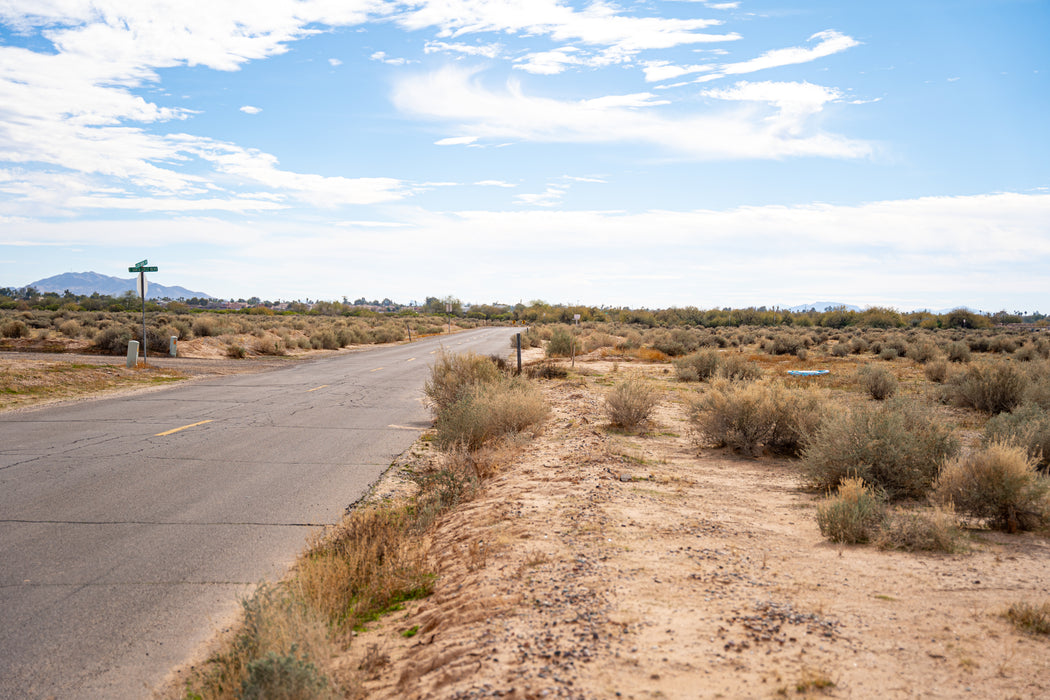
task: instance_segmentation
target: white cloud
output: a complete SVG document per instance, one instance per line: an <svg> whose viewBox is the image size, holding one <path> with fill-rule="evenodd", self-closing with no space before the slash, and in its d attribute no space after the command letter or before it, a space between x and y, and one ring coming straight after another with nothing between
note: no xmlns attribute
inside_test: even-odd
<svg viewBox="0 0 1050 700"><path fill-rule="evenodd" d="M647 82L656 82L675 78L690 74L701 72L705 72L713 70L713 66L709 65L692 65L678 66L664 60L655 60L643 62L643 71Z"/></svg>
<svg viewBox="0 0 1050 700"><path fill-rule="evenodd" d="M787 93L770 102L776 109L761 109L752 103L729 110L684 115L664 115L657 108L664 103L648 93L609 96L574 101L528 96L514 80L507 83L505 90L493 91L481 85L472 72L452 67L435 72L404 77L394 85L393 100L398 109L420 118L451 124L484 139L512 139L559 143L642 143L655 145L679 157L695 159L772 158L800 155L851 158L870 156L871 146L821 131L806 118L814 112L815 90L806 89L809 103L800 95L792 102Z"/></svg>
<svg viewBox="0 0 1050 700"><path fill-rule="evenodd" d="M478 139L476 136L462 136L460 137L450 137L441 139L435 142L435 145L443 146L450 145L467 145L475 143Z"/></svg>
<svg viewBox="0 0 1050 700"><path fill-rule="evenodd" d="M703 95L721 100L770 103L778 107L782 126L795 134L804 122L806 118L821 111L824 104L841 99L841 93L835 89L809 83L781 82L754 82L740 81L733 88L705 90Z"/></svg>
<svg viewBox="0 0 1050 700"><path fill-rule="evenodd" d="M499 43L495 43L474 45L459 43L450 43L438 41L427 41L424 46L424 53L430 54L431 53L446 52L472 56L479 56L489 58L498 58L503 50Z"/></svg>
<svg viewBox="0 0 1050 700"><path fill-rule="evenodd" d="M773 68L806 63L847 50L861 43L856 40L835 30L826 30L812 35L808 41L820 40L818 44L812 47L793 47L768 51L753 59L732 63L687 65L679 66L664 60L653 60L644 62L643 67L647 82L654 82L676 78L683 75L699 73L710 73L699 78L694 82L709 82L730 75L739 75Z"/></svg>
<svg viewBox="0 0 1050 700"><path fill-rule="evenodd" d="M505 188L513 188L517 186L517 185L500 180L484 180L473 183L477 186L489 186Z"/></svg>
<svg viewBox="0 0 1050 700"><path fill-rule="evenodd" d="M630 53L700 43L730 41L740 38L737 34L710 34L703 31L722 23L718 20L635 17L622 14L619 8L602 0L594 0L581 12L558 0L532 0L526 3L519 0L490 0L484 3L473 0L444 0L440 2L426 2L417 8L396 16L398 23L410 31L437 26L442 37L458 37L468 34L487 32L548 36L557 42L574 42L611 47Z"/></svg>
<svg viewBox="0 0 1050 700"><path fill-rule="evenodd" d="M329 57L328 62L332 67L337 67L342 65L343 63L342 61L336 58L330 58Z"/></svg>
<svg viewBox="0 0 1050 700"><path fill-rule="evenodd" d="M407 59L398 57L390 57L383 51L377 51L370 55L370 60L381 62L386 64L399 66L411 63L411 61Z"/></svg>
<svg viewBox="0 0 1050 700"><path fill-rule="evenodd" d="M515 195L514 199L519 203L533 206L550 207L561 203L568 189L566 185L561 185L551 184L543 192L535 193L523 193Z"/></svg>
<svg viewBox="0 0 1050 700"><path fill-rule="evenodd" d="M155 209L214 209L242 211L305 202L327 206L390 201L409 194L399 181L387 178L334 178L280 171L273 156L194 136L150 133L144 125L187 118L193 111L157 105L132 92L159 82L158 69L180 66L201 66L224 71L236 70L245 62L283 53L287 43L317 32L316 27L362 23L378 5L368 0L356 2L274 0L263 4L176 2L159 0L78 2L10 0L0 5L0 21L27 33L38 32L55 47L51 53L0 45L0 161L38 169L37 175L20 170L20 184L5 183L8 194L21 187L21 198L4 206L35 210L50 205L56 213L74 206ZM41 195L40 182L49 180L56 186L50 198ZM259 203L259 188L273 188L271 200ZM80 174L72 190L63 170ZM255 115L260 109L246 104L240 110ZM211 172L199 170L200 160L214 167Z"/></svg>

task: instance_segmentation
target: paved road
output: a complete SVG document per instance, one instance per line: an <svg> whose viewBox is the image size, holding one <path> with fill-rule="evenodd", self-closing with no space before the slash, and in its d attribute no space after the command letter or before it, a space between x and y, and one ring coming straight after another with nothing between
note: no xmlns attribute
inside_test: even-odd
<svg viewBox="0 0 1050 700"><path fill-rule="evenodd" d="M422 384L438 348L507 354L513 329L491 328L302 363L268 373L229 376L155 392L0 415L0 698L145 698L171 667L184 661L237 607L237 598L262 580L276 578L286 569L316 526L335 522L430 421L420 401Z"/></svg>

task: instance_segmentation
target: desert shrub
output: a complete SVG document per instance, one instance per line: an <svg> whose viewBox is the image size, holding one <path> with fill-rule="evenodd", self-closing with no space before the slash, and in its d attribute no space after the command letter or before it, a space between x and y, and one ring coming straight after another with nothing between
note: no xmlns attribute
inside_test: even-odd
<svg viewBox="0 0 1050 700"><path fill-rule="evenodd" d="M957 363L966 363L971 361L971 348L967 343L960 341L953 341L946 346L945 350L949 361Z"/></svg>
<svg viewBox="0 0 1050 700"><path fill-rule="evenodd" d="M82 329L81 325L76 320L68 320L61 322L58 326L58 330L64 335L70 338L76 338L80 336Z"/></svg>
<svg viewBox="0 0 1050 700"><path fill-rule="evenodd" d="M850 340L850 350L851 354L860 354L867 351L869 348L869 344L867 340L861 337L855 337Z"/></svg>
<svg viewBox="0 0 1050 700"><path fill-rule="evenodd" d="M192 327L193 334L198 337L211 337L221 334L220 326L213 317L201 315L194 319Z"/></svg>
<svg viewBox="0 0 1050 700"><path fill-rule="evenodd" d="M287 346L284 339L270 335L268 335L255 342L253 348L256 353L263 355L284 356L287 352Z"/></svg>
<svg viewBox="0 0 1050 700"><path fill-rule="evenodd" d="M596 332L588 335L584 340L583 346L584 352L589 353L604 347L613 347L616 343L616 339L612 336L606 333Z"/></svg>
<svg viewBox="0 0 1050 700"><path fill-rule="evenodd" d="M569 329L562 327L557 327L552 330L551 338L548 342L545 352L547 357L566 357L579 352L579 346L577 340Z"/></svg>
<svg viewBox="0 0 1050 700"><path fill-rule="evenodd" d="M840 358L847 356L850 352L850 348L848 344L844 342L838 342L830 347L829 353L834 357Z"/></svg>
<svg viewBox="0 0 1050 700"><path fill-rule="evenodd" d="M777 384L768 387L755 384L739 386L720 380L711 389L689 403L690 420L701 441L729 448L754 457L764 445L776 451L791 454L797 454L823 418L823 408L815 394L799 390L789 390Z"/></svg>
<svg viewBox="0 0 1050 700"><path fill-rule="evenodd" d="M446 448L461 445L467 449L476 450L488 443L503 437L536 429L546 420L549 409L537 389L522 378L513 378L476 385L469 391L460 395L452 404L440 410L435 420L436 442Z"/></svg>
<svg viewBox="0 0 1050 700"><path fill-rule="evenodd" d="M389 324L373 329L372 334L375 343L381 344L399 342L405 338L404 329L399 325L393 324Z"/></svg>
<svg viewBox="0 0 1050 700"><path fill-rule="evenodd" d="M1043 635L1050 635L1050 601L1045 601L1040 604L1035 604L1024 601L1020 601L1010 605L1003 613L1003 617L1009 621L1022 631L1030 634Z"/></svg>
<svg viewBox="0 0 1050 700"><path fill-rule="evenodd" d="M965 371L951 377L945 384L944 399L957 406L972 408L994 414L1011 410L1022 403L1025 395L1027 380L1023 371L1013 362L1006 360L984 364L971 363Z"/></svg>
<svg viewBox="0 0 1050 700"><path fill-rule="evenodd" d="M748 361L739 355L722 353L712 349L704 349L690 355L673 361L677 376L680 381L705 381L715 377L720 377L732 380L750 381L759 378L763 372L756 363Z"/></svg>
<svg viewBox="0 0 1050 700"><path fill-rule="evenodd" d="M772 416L766 388L753 384L735 388L723 382L715 385L709 390L690 403L689 408L691 422L701 440L719 446L723 446L751 456L757 455L761 446L765 444L772 432Z"/></svg>
<svg viewBox="0 0 1050 700"><path fill-rule="evenodd" d="M721 365L721 353L713 349L704 349L685 357L674 359L673 364L679 381L705 381L715 376Z"/></svg>
<svg viewBox="0 0 1050 700"><path fill-rule="evenodd" d="M1018 348L1017 342L1012 338L1000 335L997 335L990 339L988 347L989 352L1005 354L1009 354L1015 352Z"/></svg>
<svg viewBox="0 0 1050 700"><path fill-rule="evenodd" d="M986 521L990 526L1010 532L1033 529L1045 523L1050 512L1047 496L1050 491L1050 482L1036 470L1035 463L1023 447L1001 443L992 443L976 451L945 463L934 485L932 499L939 504L953 504L957 510Z"/></svg>
<svg viewBox="0 0 1050 700"><path fill-rule="evenodd" d="M897 507L887 514L874 538L875 545L883 549L891 549L909 551L931 551L953 553L962 549L960 542L962 534L954 509L950 506L936 507L930 510L916 510Z"/></svg>
<svg viewBox="0 0 1050 700"><path fill-rule="evenodd" d="M908 358L921 364L925 364L940 356L939 350L934 342L927 341L923 341L909 345L906 354Z"/></svg>
<svg viewBox="0 0 1050 700"><path fill-rule="evenodd" d="M604 409L607 417L612 425L624 429L635 429L647 421L658 403L658 394L652 386L642 380L630 379L615 386L605 397Z"/></svg>
<svg viewBox="0 0 1050 700"><path fill-rule="evenodd" d="M1027 343L1014 352L1013 357L1014 360L1022 362L1029 362L1037 359L1041 356L1034 344Z"/></svg>
<svg viewBox="0 0 1050 700"><path fill-rule="evenodd" d="M835 494L827 497L817 508L817 522L822 535L834 542L853 544L868 542L875 535L885 516L883 498L870 487L859 477L848 477L841 481Z"/></svg>
<svg viewBox="0 0 1050 700"><path fill-rule="evenodd" d="M1026 367L1027 383L1024 394L1025 402L1035 403L1045 409L1050 410L1050 363L1043 361L1033 361Z"/></svg>
<svg viewBox="0 0 1050 700"><path fill-rule="evenodd" d="M794 353L797 358L801 361L805 361L808 357L808 350L804 347L799 347Z"/></svg>
<svg viewBox="0 0 1050 700"><path fill-rule="evenodd" d="M927 408L897 399L878 405L859 406L849 411L832 413L823 421L803 451L801 465L805 480L810 486L823 490L833 488L845 478L856 476L884 492L890 500L924 497L936 476L939 466L944 460L958 454L958 444L950 429L936 421Z"/></svg>
<svg viewBox="0 0 1050 700"><path fill-rule="evenodd" d="M32 334L26 323L21 320L13 319L5 322L0 328L0 335L5 338L17 338L28 337Z"/></svg>
<svg viewBox="0 0 1050 700"><path fill-rule="evenodd" d="M788 389L779 384L773 384L768 389L769 410L772 427L766 442L767 446L777 453L798 456L803 450L809 439L814 435L825 416L825 404L814 390Z"/></svg>
<svg viewBox="0 0 1050 700"><path fill-rule="evenodd" d="M335 333L331 330L326 329L315 332L311 334L309 339L311 348L315 350L325 349L328 350L335 350L340 348L339 341Z"/></svg>
<svg viewBox="0 0 1050 700"><path fill-rule="evenodd" d="M424 393L429 404L435 413L439 413L479 386L497 381L500 375L496 366L490 358L469 352L456 354L442 351L438 356L424 385Z"/></svg>
<svg viewBox="0 0 1050 700"><path fill-rule="evenodd" d="M319 698L336 698L341 696L334 689L330 688L328 679L308 657L298 655L297 649L294 644L290 653L281 655L271 651L264 656L249 662L247 668L247 676L243 683L240 697L244 700L301 700Z"/></svg>
<svg viewBox="0 0 1050 700"><path fill-rule="evenodd" d="M561 379L568 377L568 369L561 365L550 362L543 362L525 368L525 375L531 379Z"/></svg>
<svg viewBox="0 0 1050 700"><path fill-rule="evenodd" d="M226 348L226 356L233 359L242 359L246 357L248 353L247 349L242 345L235 343L229 343Z"/></svg>
<svg viewBox="0 0 1050 700"><path fill-rule="evenodd" d="M751 381L759 379L762 375L762 370L758 364L747 360L742 356L738 354L723 354L721 357L721 365L719 369L719 375L729 380L744 381Z"/></svg>
<svg viewBox="0 0 1050 700"><path fill-rule="evenodd" d="M946 380L948 373L948 368L947 361L943 359L936 359L926 364L924 370L924 374L929 381L936 383L942 383Z"/></svg>
<svg viewBox="0 0 1050 700"><path fill-rule="evenodd" d="M1050 412L1035 403L1026 403L1010 412L997 414L987 422L984 429L984 444L1004 442L1023 447L1029 456L1041 467L1046 467L1050 462Z"/></svg>
<svg viewBox="0 0 1050 700"><path fill-rule="evenodd" d="M897 349L892 347L884 347L879 351L878 355L881 360L887 361L891 361L897 359L899 353Z"/></svg>
<svg viewBox="0 0 1050 700"><path fill-rule="evenodd" d="M893 373L883 367L872 365L866 365L858 370L857 375L859 383L872 398L878 401L882 401L895 395L898 389L898 382Z"/></svg>
<svg viewBox="0 0 1050 700"><path fill-rule="evenodd" d="M123 325L112 325L98 332L93 339L94 346L101 352L108 354L113 354L118 355L127 353L128 343L135 338L135 333L131 328Z"/></svg>

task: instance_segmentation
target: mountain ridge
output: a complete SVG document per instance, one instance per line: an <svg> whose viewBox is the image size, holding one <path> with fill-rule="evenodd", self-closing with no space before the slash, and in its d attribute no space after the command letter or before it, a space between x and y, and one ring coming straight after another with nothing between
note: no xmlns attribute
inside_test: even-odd
<svg viewBox="0 0 1050 700"><path fill-rule="evenodd" d="M137 292L137 277L121 278L89 271L89 272L64 273L32 282L27 285L35 288L41 292L51 292L62 293L67 290L77 295L89 295L95 293L112 296L122 296L126 291ZM150 281L147 276L148 286L147 299L169 298L173 299L196 298L215 298L207 293L193 291L180 286L166 286Z"/></svg>

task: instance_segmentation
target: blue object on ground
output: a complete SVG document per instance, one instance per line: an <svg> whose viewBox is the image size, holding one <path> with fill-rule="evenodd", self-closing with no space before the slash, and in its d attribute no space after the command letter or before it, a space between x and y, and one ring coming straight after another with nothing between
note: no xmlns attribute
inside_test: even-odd
<svg viewBox="0 0 1050 700"><path fill-rule="evenodd" d="M828 374L830 370L789 370L787 373L794 376L814 376Z"/></svg>

